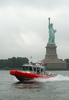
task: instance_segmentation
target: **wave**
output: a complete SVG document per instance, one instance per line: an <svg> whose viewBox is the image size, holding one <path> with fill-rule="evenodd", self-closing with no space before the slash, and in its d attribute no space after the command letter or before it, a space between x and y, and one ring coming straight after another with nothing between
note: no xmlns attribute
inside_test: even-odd
<svg viewBox="0 0 69 100"><path fill-rule="evenodd" d="M36 78L32 80L28 81L29 82L33 81L34 83L34 81L37 82L46 82L50 81L48 82L60 81L69 81L69 77L68 76L64 76L59 74L60 75L55 76L57 77L51 78L40 78L36 79ZM14 77L14 81L16 82L20 81Z"/></svg>
<svg viewBox="0 0 69 100"><path fill-rule="evenodd" d="M50 81L48 82L60 81L69 81L69 77L68 76L64 76L59 74L60 75L55 76L57 77L51 78L44 78L34 79L34 81L39 82L46 82Z"/></svg>

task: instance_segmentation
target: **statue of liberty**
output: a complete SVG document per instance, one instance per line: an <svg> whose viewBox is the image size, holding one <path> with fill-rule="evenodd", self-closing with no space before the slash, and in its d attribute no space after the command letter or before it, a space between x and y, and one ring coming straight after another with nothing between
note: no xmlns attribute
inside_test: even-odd
<svg viewBox="0 0 69 100"><path fill-rule="evenodd" d="M58 30L54 30L52 22L50 25L50 17L49 19L49 26L48 24L49 31L49 35L48 44L55 44L55 32Z"/></svg>

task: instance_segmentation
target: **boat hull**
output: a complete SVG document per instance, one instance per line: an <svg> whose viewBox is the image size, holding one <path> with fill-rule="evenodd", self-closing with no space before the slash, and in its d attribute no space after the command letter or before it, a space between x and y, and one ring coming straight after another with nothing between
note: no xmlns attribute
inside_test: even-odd
<svg viewBox="0 0 69 100"><path fill-rule="evenodd" d="M28 81L32 79L30 78L19 76L16 75L15 77L20 81L22 82L23 81Z"/></svg>
<svg viewBox="0 0 69 100"><path fill-rule="evenodd" d="M24 72L15 70L11 70L10 73L10 74L15 76L19 81L31 80L37 78L49 78L57 76L54 74L52 76L48 75L45 75L35 74Z"/></svg>

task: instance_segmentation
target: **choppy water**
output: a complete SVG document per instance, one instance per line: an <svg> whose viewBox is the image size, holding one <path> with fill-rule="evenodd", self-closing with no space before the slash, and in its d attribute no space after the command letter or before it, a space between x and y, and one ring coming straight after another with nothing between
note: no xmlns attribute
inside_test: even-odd
<svg viewBox="0 0 69 100"><path fill-rule="evenodd" d="M0 100L69 100L69 71L51 71L49 72L53 72L57 74L57 77L53 78L45 79L37 79L39 80L35 79L34 81L24 82L19 82L15 77L10 75L9 72L11 72L7 70L1 71L0 69Z"/></svg>

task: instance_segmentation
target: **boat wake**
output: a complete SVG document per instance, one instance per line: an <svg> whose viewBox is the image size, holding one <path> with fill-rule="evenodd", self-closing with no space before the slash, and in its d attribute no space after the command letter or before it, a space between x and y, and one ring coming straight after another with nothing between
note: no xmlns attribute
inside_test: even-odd
<svg viewBox="0 0 69 100"><path fill-rule="evenodd" d="M43 78L41 79L42 78L36 79L34 79L34 81L39 82L46 82L50 81L48 82L60 81L69 81L69 77L68 76L58 75L57 76L53 78L49 78L45 79L47 78Z"/></svg>
<svg viewBox="0 0 69 100"><path fill-rule="evenodd" d="M49 82L62 81L69 81L69 77L68 76L64 76L59 74L60 75L55 76L57 77L51 78L40 78L36 79L36 78L32 80L28 81L29 82ZM15 82L19 82L18 81L15 77L14 80Z"/></svg>

